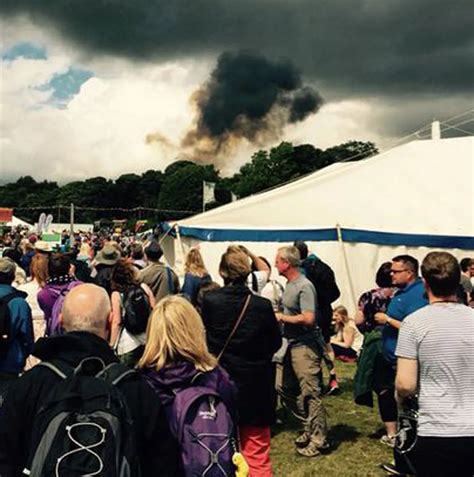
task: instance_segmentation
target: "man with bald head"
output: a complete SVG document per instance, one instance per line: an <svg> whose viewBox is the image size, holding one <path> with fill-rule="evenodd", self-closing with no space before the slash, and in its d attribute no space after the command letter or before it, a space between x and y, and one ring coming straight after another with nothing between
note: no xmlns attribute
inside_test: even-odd
<svg viewBox="0 0 474 477"><path fill-rule="evenodd" d="M66 332L64 335L38 339L32 354L41 360L76 367L85 357L98 357L107 365L118 361L107 341L109 331L111 310L109 298L105 289L92 284L83 284L71 289L64 301L61 317L63 328ZM20 475L25 467L33 421L39 409L48 399L48 395L61 378L45 366L36 366L27 372L13 385L5 403L4 414L0 421L0 476L5 477ZM180 476L178 447L176 442L170 433L165 415L157 396L138 374L132 374L117 385L127 402L134 425L137 445L136 451L139 458L144 476Z"/></svg>

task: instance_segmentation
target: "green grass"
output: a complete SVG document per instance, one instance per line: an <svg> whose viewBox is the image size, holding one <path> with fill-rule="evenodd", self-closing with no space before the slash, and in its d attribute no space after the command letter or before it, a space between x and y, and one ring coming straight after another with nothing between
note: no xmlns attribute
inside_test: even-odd
<svg viewBox="0 0 474 477"><path fill-rule="evenodd" d="M312 458L302 457L296 454L293 441L297 434L300 425L294 419L281 425L276 425L273 430L271 458L275 477L299 477L328 476L349 477L382 476L386 474L378 468L381 462L391 461L392 456L391 450L377 440L383 432L383 426L379 418L376 400L374 409L355 405L353 401L352 388L352 379L355 372L355 365L351 364L337 363L337 370L339 382L342 392L339 396L330 396L323 398L328 414L329 438L332 447L328 454Z"/></svg>

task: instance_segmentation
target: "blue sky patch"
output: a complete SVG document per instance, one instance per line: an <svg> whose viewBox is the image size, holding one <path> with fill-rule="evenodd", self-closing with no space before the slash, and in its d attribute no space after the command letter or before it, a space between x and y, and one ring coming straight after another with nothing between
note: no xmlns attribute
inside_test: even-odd
<svg viewBox="0 0 474 477"><path fill-rule="evenodd" d="M39 87L40 90L45 91L51 91L52 94L48 103L55 105L59 108L65 108L67 104L79 91L81 86L89 79L94 76L93 72L75 67L70 67L65 73L55 74L49 82Z"/></svg>
<svg viewBox="0 0 474 477"><path fill-rule="evenodd" d="M2 61L12 61L18 58L32 59L37 60L42 60L47 59L47 53L45 49L38 45L28 42L22 42L14 45L14 46L2 53Z"/></svg>

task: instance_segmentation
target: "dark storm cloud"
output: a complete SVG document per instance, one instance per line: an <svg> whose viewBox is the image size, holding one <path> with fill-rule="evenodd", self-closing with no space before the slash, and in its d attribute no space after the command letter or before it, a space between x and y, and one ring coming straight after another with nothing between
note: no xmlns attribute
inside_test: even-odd
<svg viewBox="0 0 474 477"><path fill-rule="evenodd" d="M242 51L237 53L227 52L220 55L215 68L206 82L193 96L196 113L195 124L184 138L181 145L188 157L201 162L222 162L230 155L243 138L258 145L279 137L287 124L303 120L310 114L317 112L322 103L322 98L312 87L304 86L298 69L289 61L272 61L258 53L247 51Z"/></svg>
<svg viewBox="0 0 474 477"><path fill-rule="evenodd" d="M322 102L321 98L317 92L310 87L301 88L302 82L299 71L289 61L272 62L261 55L250 52L240 52L238 53L224 53L219 57L216 68L211 75L210 81L206 84L197 101L199 112L199 127L208 132L210 136L218 136L239 128L239 120L242 116L246 121L240 121L241 135L252 140L252 130L263 126L264 119L275 106L288 112L287 116L290 123L302 120L309 114L317 111Z"/></svg>
<svg viewBox="0 0 474 477"><path fill-rule="evenodd" d="M62 0L1 0L0 11L4 15L27 14L36 23L49 26L89 52L111 54L146 60L210 54L216 55L226 50L255 49L272 58L288 57L308 76L316 81L325 94L329 90L333 96L396 95L401 94L464 94L471 91L473 74L472 51L473 46L472 5L470 0L304 0L238 0L83 0L74 2Z"/></svg>

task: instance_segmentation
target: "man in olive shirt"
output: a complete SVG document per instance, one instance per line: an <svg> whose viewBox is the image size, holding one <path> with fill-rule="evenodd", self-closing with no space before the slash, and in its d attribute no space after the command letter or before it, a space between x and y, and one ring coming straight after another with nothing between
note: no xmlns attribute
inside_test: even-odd
<svg viewBox="0 0 474 477"><path fill-rule="evenodd" d="M321 357L314 334L316 301L316 294L313 284L299 271L300 257L298 249L293 246L279 248L276 258L275 265L280 275L285 276L288 281L283 296L283 313L276 313L277 318L284 326L284 336L289 340L289 348L283 363L283 382L279 391L284 402L304 424L304 431L295 441L298 453L303 456L314 457L320 454L321 450L328 449L326 412L322 402Z"/></svg>
<svg viewBox="0 0 474 477"><path fill-rule="evenodd" d="M148 265L139 272L139 280L149 286L155 296L156 302L168 295L177 294L180 290L178 277L174 271L163 263L160 260L163 255L163 251L157 241L152 241L145 249L145 255Z"/></svg>

